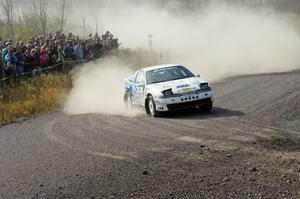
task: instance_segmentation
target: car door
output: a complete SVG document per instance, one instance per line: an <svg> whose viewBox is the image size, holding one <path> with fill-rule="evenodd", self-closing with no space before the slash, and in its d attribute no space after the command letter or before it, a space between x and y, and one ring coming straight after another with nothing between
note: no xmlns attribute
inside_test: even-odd
<svg viewBox="0 0 300 199"><path fill-rule="evenodd" d="M133 88L133 98L132 100L134 104L142 106L144 105L144 96L146 83L145 78L145 73L142 71L138 71L137 76L136 74L135 82Z"/></svg>

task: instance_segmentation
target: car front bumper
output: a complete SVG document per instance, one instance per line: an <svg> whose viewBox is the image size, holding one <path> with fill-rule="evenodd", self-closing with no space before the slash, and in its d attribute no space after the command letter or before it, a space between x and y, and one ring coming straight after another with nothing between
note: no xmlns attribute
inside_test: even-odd
<svg viewBox="0 0 300 199"><path fill-rule="evenodd" d="M211 104L214 100L213 93L212 91L206 91L208 92L194 93L190 94L186 94L176 97L167 98L161 99L155 99L156 111L164 112L168 111L172 111L190 108L192 108L204 106Z"/></svg>

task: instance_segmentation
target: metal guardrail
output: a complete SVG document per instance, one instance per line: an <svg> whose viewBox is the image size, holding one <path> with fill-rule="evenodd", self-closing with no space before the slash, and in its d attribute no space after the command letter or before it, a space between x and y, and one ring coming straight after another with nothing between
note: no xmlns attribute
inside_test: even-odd
<svg viewBox="0 0 300 199"><path fill-rule="evenodd" d="M64 61L51 66L45 67L38 66L37 69L35 69L29 72L23 73L22 74L5 77L1 79L0 80L0 85L2 86L6 84L7 82L8 81L13 80L17 80L20 78L36 76L38 74L46 74L54 71L55 69L58 73L60 68L61 71L59 72L63 72L67 70L65 69L70 67L72 68L78 64L88 62L88 60L71 60L69 61Z"/></svg>

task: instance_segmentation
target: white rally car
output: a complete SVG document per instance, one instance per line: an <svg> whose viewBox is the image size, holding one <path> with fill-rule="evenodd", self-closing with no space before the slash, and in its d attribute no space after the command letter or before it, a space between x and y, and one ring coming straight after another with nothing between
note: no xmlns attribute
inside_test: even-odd
<svg viewBox="0 0 300 199"><path fill-rule="evenodd" d="M199 75L197 76L182 65L159 65L141 69L125 80L125 90L124 101L129 107L136 106L144 107L147 113L155 118L162 112L191 108L198 108L205 111L212 111L214 98L212 89L207 81L201 79Z"/></svg>

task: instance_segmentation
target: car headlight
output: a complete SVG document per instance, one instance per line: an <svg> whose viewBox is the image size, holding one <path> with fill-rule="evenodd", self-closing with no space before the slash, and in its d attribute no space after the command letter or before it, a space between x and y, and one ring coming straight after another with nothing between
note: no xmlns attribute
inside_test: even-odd
<svg viewBox="0 0 300 199"><path fill-rule="evenodd" d="M169 90L162 91L163 94L165 98L170 97L173 95L172 89L167 89Z"/></svg>
<svg viewBox="0 0 300 199"><path fill-rule="evenodd" d="M210 90L211 88L208 83L201 83L200 85L200 89L203 90Z"/></svg>

